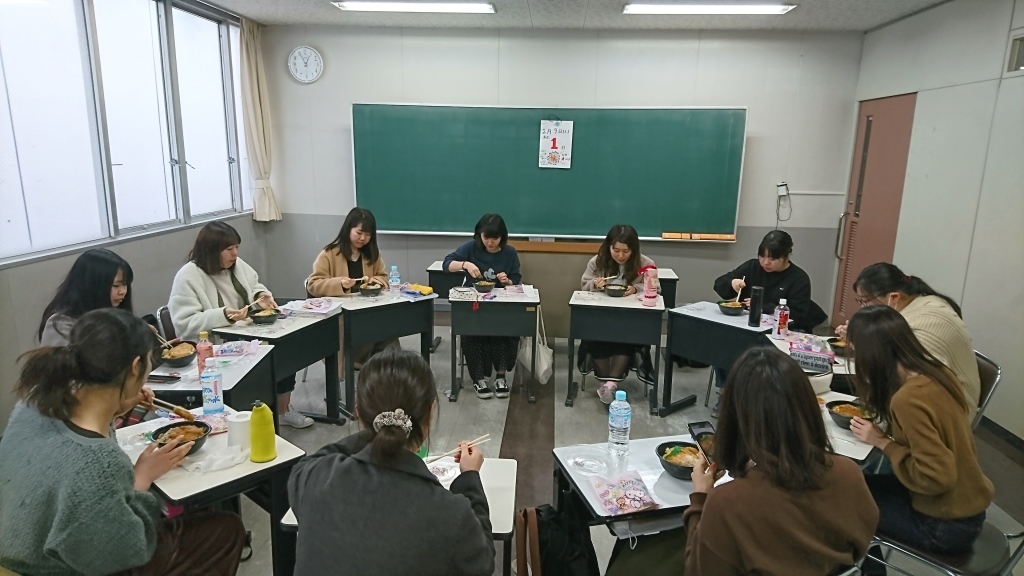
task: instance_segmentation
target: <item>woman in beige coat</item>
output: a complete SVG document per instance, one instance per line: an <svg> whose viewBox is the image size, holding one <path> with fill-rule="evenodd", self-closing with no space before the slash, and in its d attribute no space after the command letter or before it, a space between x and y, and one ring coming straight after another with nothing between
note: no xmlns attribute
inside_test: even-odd
<svg viewBox="0 0 1024 576"><path fill-rule="evenodd" d="M389 289L389 284L386 266L380 255L376 240L376 219L369 210L356 207L349 212L336 238L319 253L313 265L313 272L306 281L306 291L313 297L342 297L358 292L361 284L374 283ZM357 369L373 355L390 346L399 347L398 339L361 346L352 352ZM339 353L339 376L344 377L344 355Z"/></svg>

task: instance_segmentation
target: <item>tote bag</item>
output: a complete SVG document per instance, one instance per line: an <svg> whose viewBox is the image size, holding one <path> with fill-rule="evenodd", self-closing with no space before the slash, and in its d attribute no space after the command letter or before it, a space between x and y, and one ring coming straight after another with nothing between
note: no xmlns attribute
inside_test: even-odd
<svg viewBox="0 0 1024 576"><path fill-rule="evenodd" d="M548 346L542 310L540 305L537 305L537 316L538 320L536 337L537 345L536 368L537 372L535 375L539 383L545 384L550 380L553 370L553 350ZM519 362L528 370L531 365L532 349L534 338L527 337L522 339L518 355Z"/></svg>

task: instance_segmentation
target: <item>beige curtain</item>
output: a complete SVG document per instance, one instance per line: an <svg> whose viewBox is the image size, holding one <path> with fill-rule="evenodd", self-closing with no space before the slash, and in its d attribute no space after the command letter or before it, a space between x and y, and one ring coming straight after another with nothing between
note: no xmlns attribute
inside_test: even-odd
<svg viewBox="0 0 1024 576"><path fill-rule="evenodd" d="M263 27L243 18L241 22L241 76L242 108L244 121L245 143L251 171L255 184L253 203L253 218L257 221L272 221L281 220L282 216L269 180L271 171L271 120L266 78L260 42Z"/></svg>

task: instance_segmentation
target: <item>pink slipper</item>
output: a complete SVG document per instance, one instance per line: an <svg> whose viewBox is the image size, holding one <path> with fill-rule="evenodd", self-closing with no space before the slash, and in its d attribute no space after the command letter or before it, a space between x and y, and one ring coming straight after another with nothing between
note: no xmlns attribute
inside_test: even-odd
<svg viewBox="0 0 1024 576"><path fill-rule="evenodd" d="M614 400L617 389L617 382L609 381L603 384L596 390L599 397L604 404L609 404Z"/></svg>

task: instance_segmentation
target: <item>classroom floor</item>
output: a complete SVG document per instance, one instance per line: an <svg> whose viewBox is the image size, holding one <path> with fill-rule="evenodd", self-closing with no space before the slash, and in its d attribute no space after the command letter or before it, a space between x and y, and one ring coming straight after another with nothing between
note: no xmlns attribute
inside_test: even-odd
<svg viewBox="0 0 1024 576"><path fill-rule="evenodd" d="M449 403L443 395L450 387L450 339L447 326L438 325L435 334L443 339L431 362L441 398L439 416L431 440L431 453L447 451L461 440L491 433L491 441L482 447L485 456L518 459L517 509L552 502L552 448L574 444L604 442L607 432L607 409L598 399L592 379L588 379L587 390L581 392L573 408L564 407L566 391L566 340L554 340L555 370L551 383L538 388L537 404L529 404L517 377L509 399L479 400L470 388L464 388L457 403ZM976 439L983 468L996 485L996 502L989 512L989 520L1007 531L1021 531L1019 522L1024 522L1024 455L987 431L979 430ZM688 394L698 394L698 403L664 419L648 414L642 386L632 375L623 385L634 408L631 436L637 438L686 433L686 422L710 419L710 409L704 407L703 400L708 380L708 369L674 368L674 396L677 400ZM272 574L268 515L243 497L243 519L253 533L253 558L240 566L239 576L267 576ZM285 427L281 435L309 453L357 431L359 426L351 422L341 427L319 423L302 430ZM322 363L310 367L306 382L299 381L292 401L297 410L324 412L324 376ZM606 528L596 527L591 530L600 565L606 566L614 541ZM418 350L418 337L402 338L403 348ZM929 574L925 567L906 565L913 574ZM1014 572L1015 576L1024 576L1023 561Z"/></svg>

